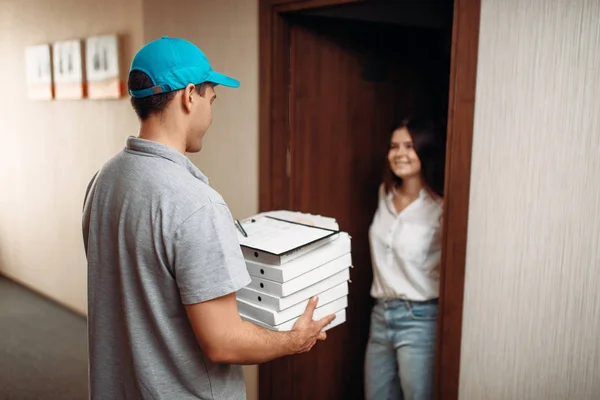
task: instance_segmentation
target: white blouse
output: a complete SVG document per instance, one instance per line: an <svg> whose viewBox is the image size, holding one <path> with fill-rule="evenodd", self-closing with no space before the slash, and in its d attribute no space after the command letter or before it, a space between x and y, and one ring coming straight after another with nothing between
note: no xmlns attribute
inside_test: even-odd
<svg viewBox="0 0 600 400"><path fill-rule="evenodd" d="M422 189L418 198L398 214L393 203L393 193L386 195L381 187L378 206L369 230L369 237L374 277L371 289L371 296L377 299L403 299L417 301L423 301L438 298L439 288L439 270L441 258L442 199L435 199Z"/></svg>

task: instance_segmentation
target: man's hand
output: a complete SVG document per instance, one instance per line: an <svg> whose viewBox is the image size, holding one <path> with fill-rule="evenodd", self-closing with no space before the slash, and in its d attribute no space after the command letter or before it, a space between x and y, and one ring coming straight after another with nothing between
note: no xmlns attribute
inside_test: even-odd
<svg viewBox="0 0 600 400"><path fill-rule="evenodd" d="M292 329L293 339L295 350L294 348L295 353L302 353L310 351L318 339L319 340L326 340L326 333L321 330L335 319L335 315L332 314L324 317L320 320L314 321L313 318L314 311L318 302L318 297L312 297L309 301L303 315L297 320Z"/></svg>

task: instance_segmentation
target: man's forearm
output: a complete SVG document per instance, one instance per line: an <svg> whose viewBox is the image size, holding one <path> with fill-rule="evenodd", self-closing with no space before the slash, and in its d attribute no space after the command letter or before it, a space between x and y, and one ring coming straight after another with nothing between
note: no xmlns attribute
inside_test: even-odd
<svg viewBox="0 0 600 400"><path fill-rule="evenodd" d="M295 342L294 333L290 331L284 332L273 331L256 325L247 321L242 321L240 325L229 332L217 354L217 362L231 364L257 364L267 362L277 358L296 353L298 345Z"/></svg>
<svg viewBox="0 0 600 400"><path fill-rule="evenodd" d="M198 342L204 353L212 363L229 364L256 364L265 362L288 355L302 353L310 350L317 341L327 339L322 329L334 320L334 315L327 316L317 321L313 321L313 315L316 308L318 299L314 296L308 303L304 312L295 323L292 331L280 332L269 330L243 320L240 316L236 303L235 293L230 294L213 300L186 306L186 311Z"/></svg>

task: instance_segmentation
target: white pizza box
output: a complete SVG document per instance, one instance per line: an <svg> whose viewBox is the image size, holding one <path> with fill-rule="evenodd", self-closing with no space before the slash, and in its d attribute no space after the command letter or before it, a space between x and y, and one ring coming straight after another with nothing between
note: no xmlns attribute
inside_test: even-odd
<svg viewBox="0 0 600 400"><path fill-rule="evenodd" d="M284 283L304 274L321 266L346 254L351 252L351 238L347 233L343 232L330 242L282 265L271 265L246 259L246 265L250 275L281 283Z"/></svg>
<svg viewBox="0 0 600 400"><path fill-rule="evenodd" d="M257 290L251 289L246 287L241 289L237 292L237 298L249 303L257 305L273 311L280 311L293 306L311 297L334 287L350 279L350 269L345 269L313 285L307 287L288 296L282 297L265 293Z"/></svg>
<svg viewBox="0 0 600 400"><path fill-rule="evenodd" d="M345 322L346 320L347 297L344 297L335 301L317 308L313 314L313 319L317 320L334 313L336 317L331 323L324 327L323 331L326 331ZM299 317L293 319L278 325L273 326L259 321L247 316L240 314L242 319L271 330L280 331L290 331L293 327Z"/></svg>
<svg viewBox="0 0 600 400"><path fill-rule="evenodd" d="M237 234L243 257L247 260L253 260L264 264L277 265L282 265L314 250L336 239L340 231L283 219L267 215L246 220L236 223L238 229Z"/></svg>
<svg viewBox="0 0 600 400"><path fill-rule="evenodd" d="M342 270L350 268L352 264L351 254L348 253L334 260L300 276L283 283L257 277L251 275L251 281L247 287L264 293L282 297L288 296L294 293L306 288L334 275Z"/></svg>
<svg viewBox="0 0 600 400"><path fill-rule="evenodd" d="M272 326L278 325L295 318L303 314L309 301L309 298L291 307L281 311L274 311L240 299L237 300L239 312L254 319ZM318 295L318 304L327 304L337 299L348 295L348 283L344 282L319 294Z"/></svg>

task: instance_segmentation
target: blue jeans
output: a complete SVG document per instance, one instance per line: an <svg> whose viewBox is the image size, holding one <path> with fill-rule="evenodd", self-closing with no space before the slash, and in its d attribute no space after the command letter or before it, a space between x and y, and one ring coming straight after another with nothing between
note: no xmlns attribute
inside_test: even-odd
<svg viewBox="0 0 600 400"><path fill-rule="evenodd" d="M365 361L365 394L367 400L426 400L433 399L434 367L438 306L436 301L418 303L402 300L379 300L372 310L369 342L367 346Z"/></svg>

